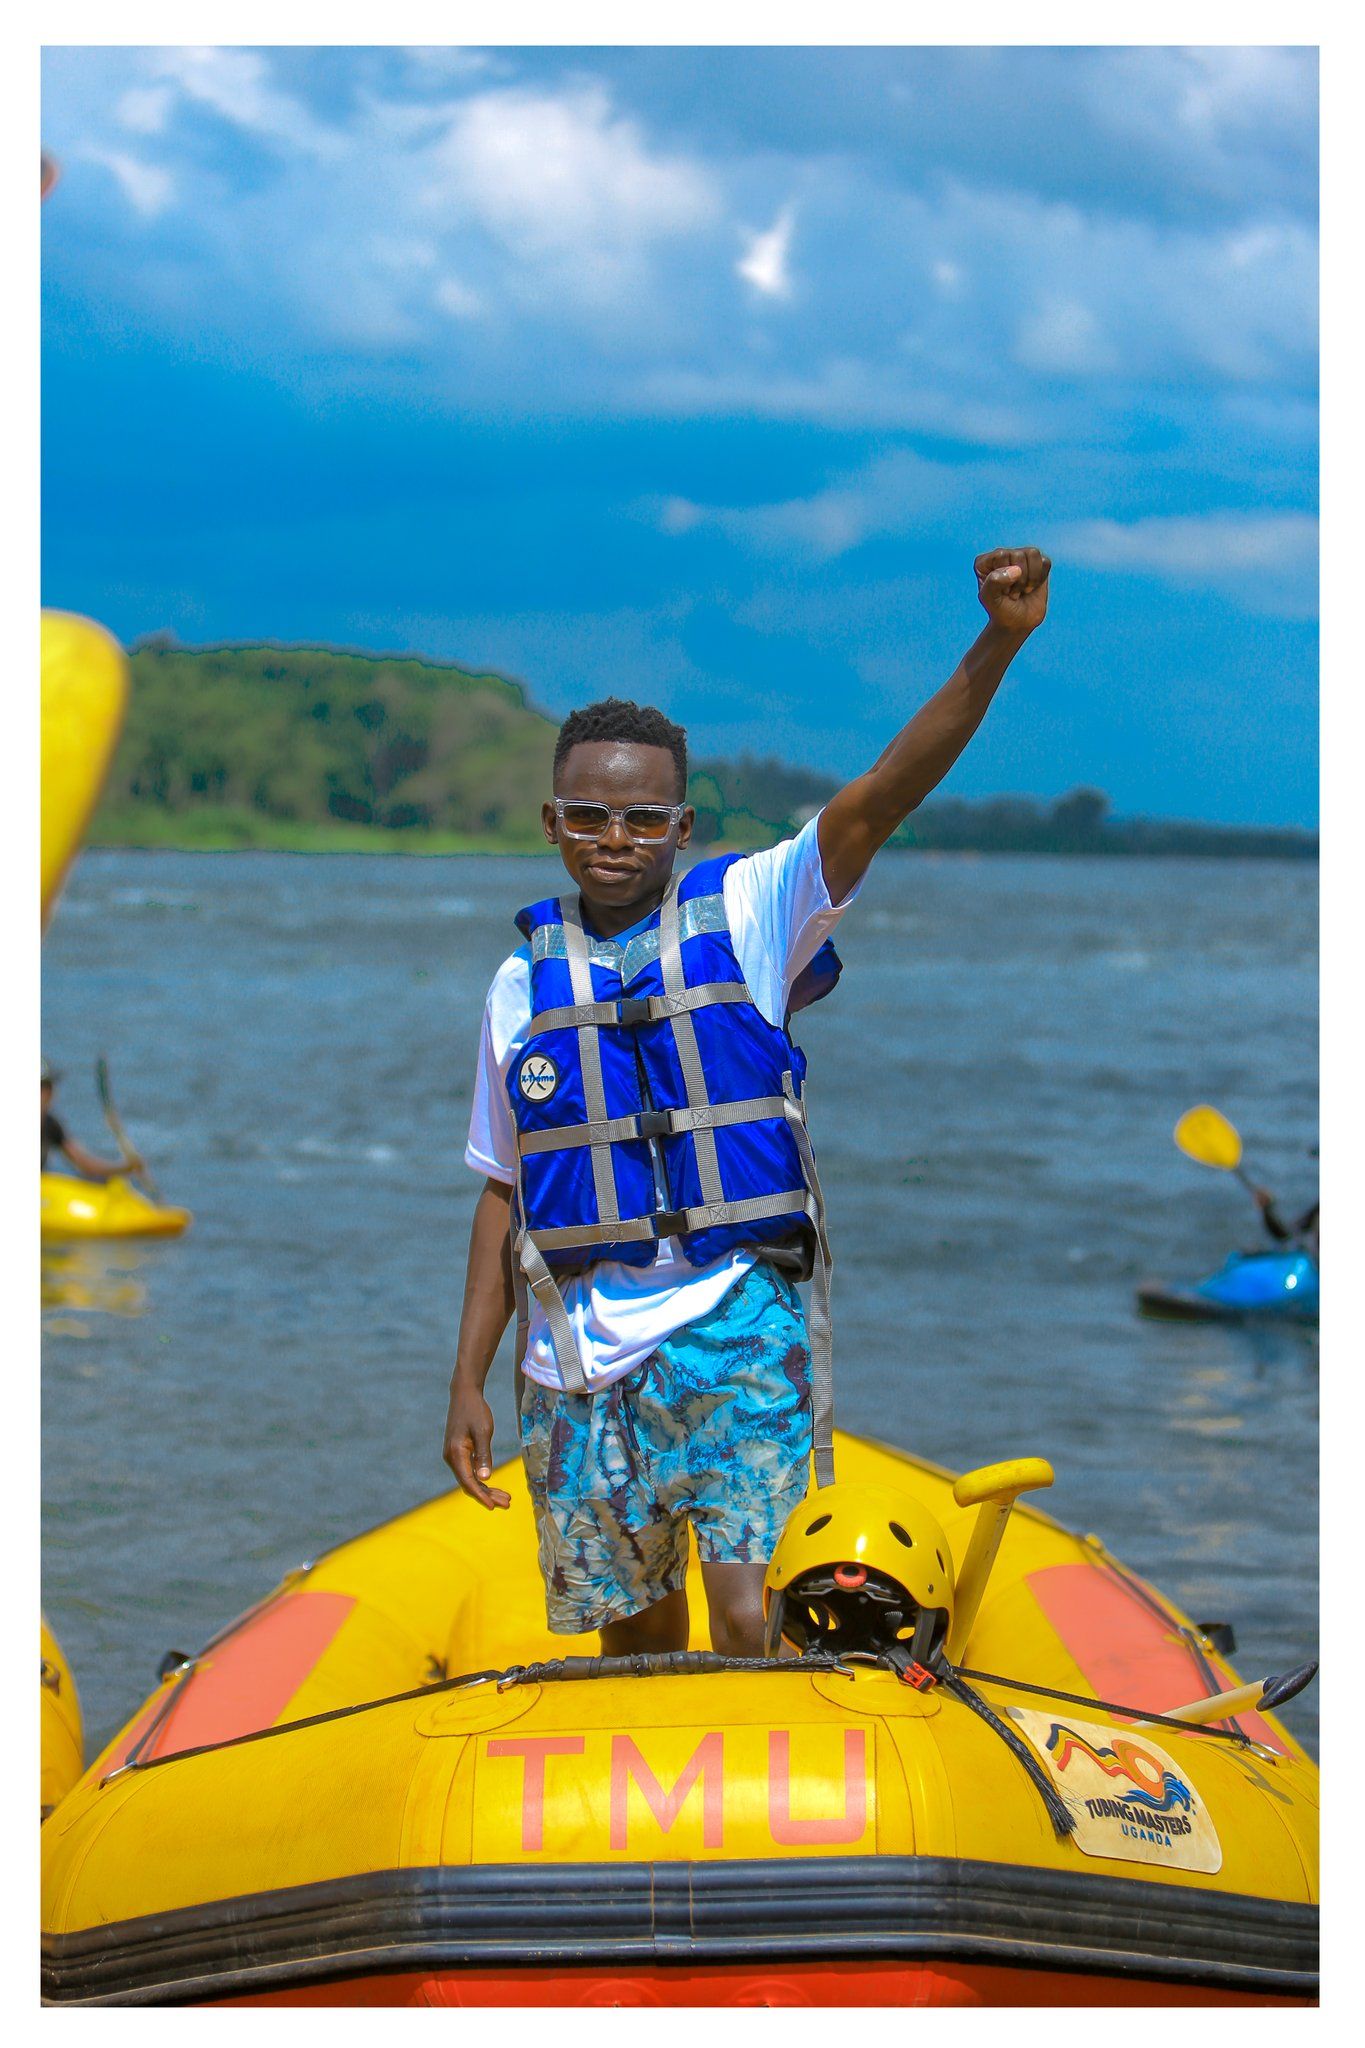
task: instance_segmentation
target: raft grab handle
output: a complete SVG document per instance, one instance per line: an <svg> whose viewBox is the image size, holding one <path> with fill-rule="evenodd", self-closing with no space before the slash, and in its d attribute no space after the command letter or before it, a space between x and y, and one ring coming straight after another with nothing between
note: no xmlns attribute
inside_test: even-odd
<svg viewBox="0 0 1365 2048"><path fill-rule="evenodd" d="M955 1590L954 1617L945 1650L949 1660L955 1663L965 1649L1012 1509L1019 1493L1051 1487L1054 1478L1053 1467L1043 1458L1022 1458L1001 1462L965 1473L953 1485L953 1499L959 1508L979 1508Z"/></svg>

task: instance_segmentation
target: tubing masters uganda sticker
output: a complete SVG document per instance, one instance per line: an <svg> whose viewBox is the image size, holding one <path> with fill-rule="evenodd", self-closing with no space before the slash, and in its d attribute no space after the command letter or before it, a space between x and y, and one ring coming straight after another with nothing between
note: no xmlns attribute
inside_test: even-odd
<svg viewBox="0 0 1365 2048"><path fill-rule="evenodd" d="M532 1052L523 1059L518 1074L518 1089L528 1102L543 1103L552 1097L560 1079L554 1061L544 1053Z"/></svg>
<svg viewBox="0 0 1365 2048"><path fill-rule="evenodd" d="M1223 1858L1215 1826L1186 1768L1140 1732L1011 1707L1009 1713L1041 1757L1052 1779L1076 1817L1075 1844L1085 1854L1205 1873L1218 1872Z"/></svg>

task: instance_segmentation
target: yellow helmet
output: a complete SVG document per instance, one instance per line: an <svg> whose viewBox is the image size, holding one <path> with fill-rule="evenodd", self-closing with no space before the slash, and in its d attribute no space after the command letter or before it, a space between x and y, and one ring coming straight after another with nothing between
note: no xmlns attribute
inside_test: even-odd
<svg viewBox="0 0 1365 2048"><path fill-rule="evenodd" d="M913 1496L890 1486L846 1481L816 1490L787 1520L765 1577L766 1653L773 1657L783 1636L799 1650L819 1648L838 1654L878 1655L897 1648L917 1662L926 1662L945 1640L952 1621L954 1566L946 1535L936 1518Z"/></svg>

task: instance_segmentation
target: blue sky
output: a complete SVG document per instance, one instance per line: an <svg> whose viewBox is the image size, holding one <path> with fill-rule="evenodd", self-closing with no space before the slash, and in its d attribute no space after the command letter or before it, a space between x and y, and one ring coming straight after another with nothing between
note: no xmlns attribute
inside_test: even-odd
<svg viewBox="0 0 1365 2048"><path fill-rule="evenodd" d="M422 652L515 673L552 713L609 689L658 701L688 724L697 752L749 750L854 773L941 679L978 628L970 558L985 545L1037 540L1055 556L1053 612L947 787L961 795L1103 786L1119 811L1310 825L1317 817L1316 57L1295 49L61 49L45 53L43 132L64 173L44 212L44 602L88 611L125 637L168 626L184 640L277 637Z"/></svg>

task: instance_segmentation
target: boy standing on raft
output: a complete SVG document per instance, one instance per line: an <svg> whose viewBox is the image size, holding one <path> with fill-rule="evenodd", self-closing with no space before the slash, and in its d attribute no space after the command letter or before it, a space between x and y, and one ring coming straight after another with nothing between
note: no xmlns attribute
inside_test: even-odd
<svg viewBox="0 0 1365 2048"><path fill-rule="evenodd" d="M559 849L575 890L519 913L525 943L499 968L486 1003L466 1162L487 1178L475 1210L443 1453L462 1489L489 1509L509 1506L509 1495L490 1485L493 1418L482 1388L515 1306L525 1327L520 1429L552 1632L599 1631L608 1656L686 1648L687 1521L696 1538L715 1650L728 1655L762 1654L764 1569L787 1517L807 1492L813 1440L820 1483L828 1473L827 1248L802 1099L803 1058L786 1032L789 1013L829 991L840 970L827 941L880 847L943 778L975 733L1014 655L1046 615L1050 560L1032 547L988 551L974 565L988 624L952 675L863 774L844 787L796 837L760 853L707 860L673 883L675 858L690 842L685 733L657 710L610 698L569 715L559 733L544 834ZM810 1337L792 1278L816 1278Z"/></svg>

